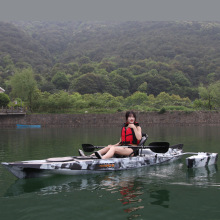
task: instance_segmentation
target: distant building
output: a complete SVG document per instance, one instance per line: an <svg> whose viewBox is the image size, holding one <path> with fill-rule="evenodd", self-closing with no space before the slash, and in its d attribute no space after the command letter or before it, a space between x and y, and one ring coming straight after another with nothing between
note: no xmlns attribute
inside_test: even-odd
<svg viewBox="0 0 220 220"><path fill-rule="evenodd" d="M4 93L6 91L4 89L0 87L0 93Z"/></svg>

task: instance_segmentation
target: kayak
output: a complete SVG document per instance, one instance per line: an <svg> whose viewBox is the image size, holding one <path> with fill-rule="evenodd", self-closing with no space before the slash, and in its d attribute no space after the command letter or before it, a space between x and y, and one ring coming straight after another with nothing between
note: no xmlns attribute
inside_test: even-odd
<svg viewBox="0 0 220 220"><path fill-rule="evenodd" d="M183 144L178 144L173 146L168 147L164 152L161 150L161 146L157 149L158 146L153 146L142 147L139 151L139 155L135 156L125 157L118 157L116 156L109 159L99 159L94 156L69 156L65 157L49 158L41 160L35 160L12 162L2 162L2 165L18 178L22 179L25 178L29 178L47 176L59 174L66 175L78 175L99 173L117 171L135 169L147 166L157 165L175 160L186 154L196 154L196 155L186 158L186 163L189 168L212 165L216 163L218 155L217 153L183 153Z"/></svg>
<svg viewBox="0 0 220 220"><path fill-rule="evenodd" d="M119 158L115 157L108 159L99 159L94 156L69 156L65 157L51 158L40 160L21 161L8 163L3 161L2 165L5 167L18 178L30 178L35 177L46 176L52 174L77 175L80 174L87 174L114 171L124 170L137 168L145 166L154 165L162 163L170 160L174 158L177 154L183 151L180 149L170 149L167 153L163 154L159 153L158 154L153 152L149 149L142 150L142 154L134 157L127 157Z"/></svg>

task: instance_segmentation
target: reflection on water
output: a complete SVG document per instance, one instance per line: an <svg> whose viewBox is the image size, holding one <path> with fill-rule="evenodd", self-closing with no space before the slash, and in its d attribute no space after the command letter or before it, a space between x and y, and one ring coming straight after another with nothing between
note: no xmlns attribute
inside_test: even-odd
<svg viewBox="0 0 220 220"><path fill-rule="evenodd" d="M194 169L189 169L187 170L187 174L189 179L193 179L200 180L201 178L208 179L214 175L217 171L218 169L216 164L212 165L203 167L201 167Z"/></svg>
<svg viewBox="0 0 220 220"><path fill-rule="evenodd" d="M102 189L104 189L111 192L112 193L118 193L118 201L120 201L123 206L125 206L124 212L129 213L144 208L144 206L136 206L139 205L137 204L142 202L142 199L139 197L144 193L143 188L143 184L139 181L135 181L135 178L132 176L128 177L124 177L124 178L120 180L120 176L119 176L113 175L115 176L107 176L100 182ZM131 205L133 206L128 208L127 207L127 206ZM135 204L135 206L132 205L133 204Z"/></svg>
<svg viewBox="0 0 220 220"><path fill-rule="evenodd" d="M168 202L169 202L169 191L164 189L160 190L159 190L151 192L150 195L151 198L155 199L155 201L150 203L153 205L159 205L165 208L167 208L170 206L165 203Z"/></svg>
<svg viewBox="0 0 220 220"><path fill-rule="evenodd" d="M204 187L212 185L211 183L214 175L218 170L216 163L215 165L212 165L204 167L200 167L196 169L189 169L187 172L188 182L191 184L197 185L204 186Z"/></svg>
<svg viewBox="0 0 220 220"><path fill-rule="evenodd" d="M202 167L191 169L186 169L186 181L182 182L175 182L177 181L170 183L173 185L186 185L190 186L194 185L196 186L205 187L216 186L216 184L212 184L214 176L218 170L218 167L216 163L215 165L205 166L207 167ZM218 187L218 184L217 185Z"/></svg>

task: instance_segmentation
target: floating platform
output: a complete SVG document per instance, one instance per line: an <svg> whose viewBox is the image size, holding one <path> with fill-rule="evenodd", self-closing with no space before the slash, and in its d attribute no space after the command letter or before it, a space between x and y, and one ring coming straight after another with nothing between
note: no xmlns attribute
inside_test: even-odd
<svg viewBox="0 0 220 220"><path fill-rule="evenodd" d="M41 125L29 125L17 124L17 128L41 128Z"/></svg>

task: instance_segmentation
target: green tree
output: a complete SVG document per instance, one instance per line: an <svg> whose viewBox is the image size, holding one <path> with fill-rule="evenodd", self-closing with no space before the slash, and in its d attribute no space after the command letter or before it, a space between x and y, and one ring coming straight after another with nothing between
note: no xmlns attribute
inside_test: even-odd
<svg viewBox="0 0 220 220"><path fill-rule="evenodd" d="M66 92L62 91L59 91L59 92L52 95L55 103L56 103L56 109L60 109L60 110L64 109L69 108L73 105L73 101L71 96Z"/></svg>
<svg viewBox="0 0 220 220"><path fill-rule="evenodd" d="M88 102L87 102L83 99L83 95L82 95L77 92L73 93L71 96L71 101L72 99L74 109L80 109L87 108L88 106Z"/></svg>
<svg viewBox="0 0 220 220"><path fill-rule="evenodd" d="M78 60L79 65L81 65L86 64L91 62L89 58L90 57L82 56L84 57L80 57Z"/></svg>
<svg viewBox="0 0 220 220"><path fill-rule="evenodd" d="M148 100L147 94L142 92L136 92L134 93L130 96L125 99L125 103L127 107L131 106L142 105Z"/></svg>
<svg viewBox="0 0 220 220"><path fill-rule="evenodd" d="M171 99L170 95L168 93L162 92L155 98L158 100L164 103L166 103L167 102L168 104Z"/></svg>
<svg viewBox="0 0 220 220"><path fill-rule="evenodd" d="M72 62L70 64L69 62L66 66L67 70L67 72L65 73L70 74L72 75L73 73L78 71L79 69L79 67L77 63Z"/></svg>
<svg viewBox="0 0 220 220"><path fill-rule="evenodd" d="M99 67L104 69L108 72L110 73L111 72L116 69L116 63L106 60L104 60L100 63Z"/></svg>
<svg viewBox="0 0 220 220"><path fill-rule="evenodd" d="M24 69L27 68L31 68L31 65L25 62L17 62L15 65L16 68Z"/></svg>
<svg viewBox="0 0 220 220"><path fill-rule="evenodd" d="M44 80L40 86L40 90L43 92L47 91L48 92L53 93L54 92L56 88L54 84L53 83L49 81L49 82L45 80Z"/></svg>
<svg viewBox="0 0 220 220"><path fill-rule="evenodd" d="M9 104L10 100L10 99L8 95L4 93L0 93L0 107L3 107L1 106L5 107Z"/></svg>
<svg viewBox="0 0 220 220"><path fill-rule="evenodd" d="M88 73L79 77L76 81L73 86L73 90L80 93L81 94L91 94L99 92L102 93L105 91L106 80L104 76L100 75L97 75L93 73Z"/></svg>
<svg viewBox="0 0 220 220"><path fill-rule="evenodd" d="M52 75L54 76L56 73L60 72L64 72L65 66L65 64L63 63L56 63L53 67L51 71Z"/></svg>
<svg viewBox="0 0 220 220"><path fill-rule="evenodd" d="M152 76L147 79L148 86L147 88L147 92L148 94L152 94L157 95L162 91L168 92L170 90L171 84L170 80L163 77L159 75L155 76Z"/></svg>
<svg viewBox="0 0 220 220"><path fill-rule="evenodd" d="M10 66L14 66L14 64L10 55L7 55L3 57L0 59L0 65L4 68L6 68Z"/></svg>
<svg viewBox="0 0 220 220"><path fill-rule="evenodd" d="M142 83L140 86L139 86L137 90L141 92L145 92L146 94L147 90L147 82Z"/></svg>
<svg viewBox="0 0 220 220"><path fill-rule="evenodd" d="M141 74L145 72L145 69L142 67L138 65L133 65L129 67L130 71L135 75L137 75Z"/></svg>
<svg viewBox="0 0 220 220"><path fill-rule="evenodd" d="M209 83L213 83L216 79L217 78L217 74L215 73L210 73L207 75L207 79Z"/></svg>
<svg viewBox="0 0 220 220"><path fill-rule="evenodd" d="M35 93L37 89L37 84L35 79L34 78L34 74L32 69L30 68L26 68L28 69L19 70L15 71L17 72L12 76L10 80L10 84L12 88L12 92L11 93L13 97L18 97L27 102L31 110L32 110L32 104Z"/></svg>
<svg viewBox="0 0 220 220"><path fill-rule="evenodd" d="M206 87L202 85L198 88L199 92L199 94L202 100L206 101L207 105L210 111L211 110L214 108L216 108L220 107L220 81L216 81L218 82L213 83Z"/></svg>
<svg viewBox="0 0 220 220"><path fill-rule="evenodd" d="M63 73L72 75L79 70L78 64L73 62L67 64L63 63L56 63L53 67L51 71L52 75L54 75L58 72L63 72Z"/></svg>
<svg viewBox="0 0 220 220"><path fill-rule="evenodd" d="M62 72L57 72L59 73L56 73L52 79L52 83L56 86L57 89L66 89L66 90L68 89L70 84L69 80L66 75L66 74Z"/></svg>
<svg viewBox="0 0 220 220"><path fill-rule="evenodd" d="M129 80L124 77L120 75L119 75L113 71L110 75L110 82L111 82L107 87L108 92L115 96L128 96L129 94L129 89L130 85Z"/></svg>
<svg viewBox="0 0 220 220"><path fill-rule="evenodd" d="M95 69L93 65L91 64L83 64L80 69L80 71L79 69L80 73L84 74L89 73L95 72L94 71Z"/></svg>
<svg viewBox="0 0 220 220"><path fill-rule="evenodd" d="M191 84L188 78L180 71L176 72L171 74L173 75L171 75L172 77L171 81L173 84L177 84L181 86L190 86Z"/></svg>
<svg viewBox="0 0 220 220"><path fill-rule="evenodd" d="M136 76L134 81L132 85L133 89L136 88L136 92L138 87L139 88L140 85L145 82L147 83L147 93L150 94L157 95L161 92L163 91L168 92L170 89L172 85L169 79L166 78L158 74L157 75L153 75L150 73L146 73Z"/></svg>
<svg viewBox="0 0 220 220"><path fill-rule="evenodd" d="M102 93L104 94L98 93L94 94L93 95L94 100L96 100L95 103L96 103L96 107L107 108L117 108L121 106L121 104L116 97L115 97L108 93Z"/></svg>

